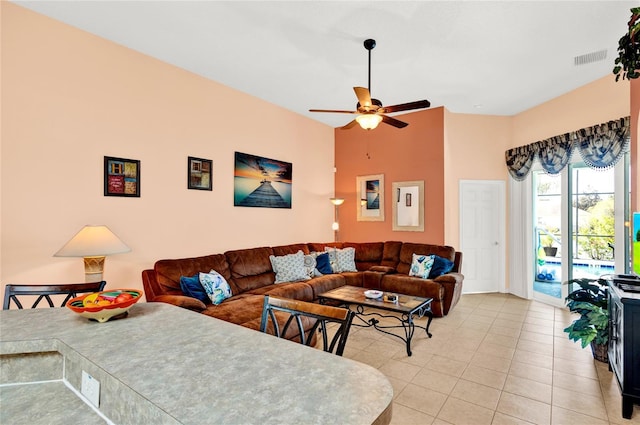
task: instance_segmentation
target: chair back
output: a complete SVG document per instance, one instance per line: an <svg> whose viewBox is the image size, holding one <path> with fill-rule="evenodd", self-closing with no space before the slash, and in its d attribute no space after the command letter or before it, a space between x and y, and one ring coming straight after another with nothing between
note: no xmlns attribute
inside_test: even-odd
<svg viewBox="0 0 640 425"><path fill-rule="evenodd" d="M98 281L100 282L84 283L60 284L6 284L3 305L3 310L9 310L12 300L19 310L24 308L18 297L22 297L24 302L26 297L36 297L35 301L30 308L36 308L42 299L46 300L50 308L54 306L53 300L49 297L52 295L66 295L60 307L67 305L66 304L69 300L75 297L79 294L98 292L102 291L106 285L106 281Z"/></svg>
<svg viewBox="0 0 640 425"><path fill-rule="evenodd" d="M308 346L315 340L314 335L319 330L321 335L324 351L342 356L348 336L354 313L349 309L271 296L265 296L261 321L260 332L267 332L269 320L273 324L273 334L279 338L288 337L292 334L298 337L301 343ZM335 332L330 339L328 334L334 331L335 327ZM327 324L337 325L329 328ZM294 323L297 329L292 328Z"/></svg>

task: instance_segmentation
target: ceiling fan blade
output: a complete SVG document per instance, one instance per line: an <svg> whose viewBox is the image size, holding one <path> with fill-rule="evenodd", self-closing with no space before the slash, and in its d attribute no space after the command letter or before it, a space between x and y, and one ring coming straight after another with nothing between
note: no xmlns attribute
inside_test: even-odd
<svg viewBox="0 0 640 425"><path fill-rule="evenodd" d="M403 128L409 125L407 123L385 115L381 115L382 117L382 121L387 124L391 125L397 128Z"/></svg>
<svg viewBox="0 0 640 425"><path fill-rule="evenodd" d="M357 125L357 121L355 119L353 120L344 126L340 127L340 129L345 130L349 129Z"/></svg>
<svg viewBox="0 0 640 425"><path fill-rule="evenodd" d="M430 102L427 100L416 101L407 103L383 107L385 113L390 113L409 110L426 108L430 107Z"/></svg>
<svg viewBox="0 0 640 425"><path fill-rule="evenodd" d="M353 87L359 102L362 107L368 107L372 106L372 103L370 94L368 89L367 88L359 87Z"/></svg>
<svg viewBox="0 0 640 425"><path fill-rule="evenodd" d="M346 113L353 114L357 113L356 111L342 110L331 110L315 109L311 109L308 111L313 112L317 112L336 113Z"/></svg>

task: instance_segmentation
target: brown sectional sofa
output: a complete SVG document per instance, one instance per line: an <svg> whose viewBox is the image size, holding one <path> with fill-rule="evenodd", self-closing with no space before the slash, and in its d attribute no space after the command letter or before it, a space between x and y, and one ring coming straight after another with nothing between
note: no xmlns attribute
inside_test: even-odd
<svg viewBox="0 0 640 425"><path fill-rule="evenodd" d="M449 246L388 241L359 243L342 242L330 243L304 243L279 246L232 250L224 253L191 258L158 260L153 268L141 272L146 297L148 302L164 302L172 304L253 329L259 330L264 295L273 295L305 301L315 301L319 294L344 285L350 285L433 298L432 309L434 316L441 317L447 314L458 301L462 290L463 276L460 272L462 254ZM324 251L325 247L355 248L355 263L358 271L322 275L305 281L274 284L275 276L269 257L296 253L300 250L304 253ZM203 303L197 299L185 296L180 288L180 276L192 276L199 272L209 272L213 268L226 279L232 289L232 297L217 305ZM408 276L413 253L418 254L435 254L454 262L453 270L432 280Z"/></svg>

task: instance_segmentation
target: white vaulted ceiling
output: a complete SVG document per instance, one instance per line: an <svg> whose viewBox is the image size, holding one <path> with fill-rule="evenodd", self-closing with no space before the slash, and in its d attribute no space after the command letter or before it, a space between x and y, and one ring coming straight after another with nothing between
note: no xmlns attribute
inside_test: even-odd
<svg viewBox="0 0 640 425"><path fill-rule="evenodd" d="M453 112L493 115L514 115L611 73L614 64L618 39L626 32L631 8L639 5L636 1L341 1L15 1L15 3L179 67L335 127L343 125L353 118L347 115L311 113L307 109L355 109L356 100L352 86L367 86L367 53L362 44L366 38L374 38L378 43L372 54L371 94L388 105L426 99ZM574 57L605 50L605 60L575 66Z"/></svg>

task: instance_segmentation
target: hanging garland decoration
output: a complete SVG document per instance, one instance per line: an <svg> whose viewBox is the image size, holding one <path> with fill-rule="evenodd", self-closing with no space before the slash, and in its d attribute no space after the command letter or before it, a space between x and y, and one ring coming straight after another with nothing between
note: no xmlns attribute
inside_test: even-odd
<svg viewBox="0 0 640 425"><path fill-rule="evenodd" d="M514 180L521 181L525 179L529 173L536 157L540 162L543 169L549 174L558 174L570 162L572 151L577 149L585 163L593 169L603 170L614 166L622 156L629 149L630 117L625 117L620 119L597 125L523 146L510 149L505 152L505 158L508 171Z"/></svg>

